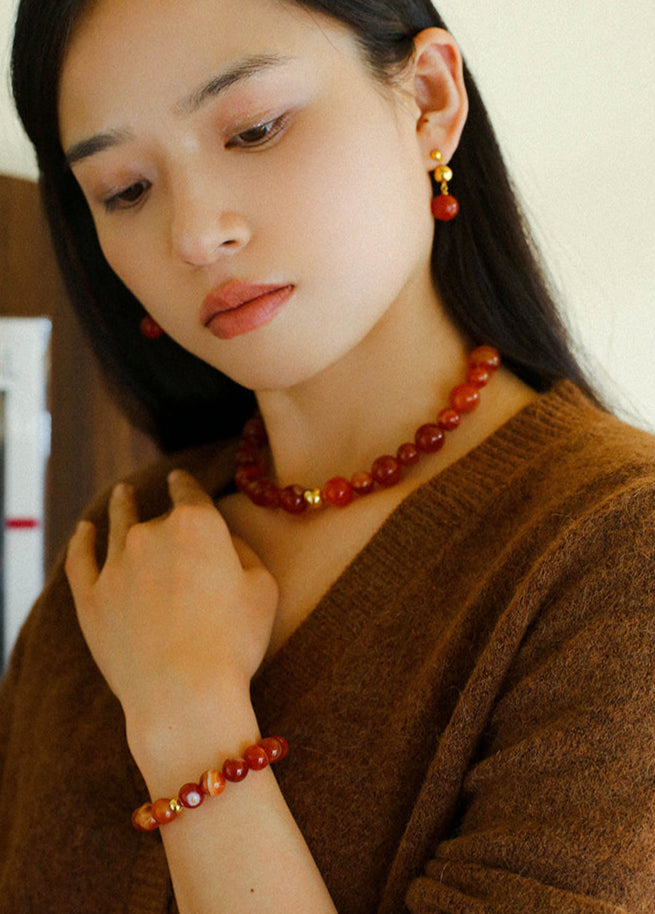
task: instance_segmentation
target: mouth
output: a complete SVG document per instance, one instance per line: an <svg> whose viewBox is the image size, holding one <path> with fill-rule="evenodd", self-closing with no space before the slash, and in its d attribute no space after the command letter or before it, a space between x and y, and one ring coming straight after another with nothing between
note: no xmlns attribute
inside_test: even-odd
<svg viewBox="0 0 655 914"><path fill-rule="evenodd" d="M200 321L213 335L221 339L230 339L255 329L271 321L286 304L295 291L295 286L291 284L286 285L253 283L246 283L235 280L230 280L209 292L203 302L200 313Z"/></svg>

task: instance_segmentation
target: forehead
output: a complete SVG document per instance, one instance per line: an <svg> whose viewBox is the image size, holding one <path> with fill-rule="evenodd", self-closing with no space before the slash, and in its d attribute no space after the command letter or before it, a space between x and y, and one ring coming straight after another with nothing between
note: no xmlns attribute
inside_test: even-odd
<svg viewBox="0 0 655 914"><path fill-rule="evenodd" d="M95 0L86 6L75 24L63 64L60 83L59 110L62 134L72 117L92 123L103 108L103 117L120 120L121 111L139 95L175 99L207 78L213 70L232 65L243 58L264 56L318 60L326 55L353 57L356 44L348 28L337 20L319 14L296 3L279 0Z"/></svg>
<svg viewBox="0 0 655 914"><path fill-rule="evenodd" d="M299 51L322 40L347 42L352 37L348 28L338 20L288 0L90 0L82 8L73 25L62 67L62 81L67 81L72 71L98 60L110 71L118 72L127 57L137 67L142 60L144 72L154 55L159 64L158 76L165 79L168 68L182 62L191 73L197 59L210 54L220 59L242 54L243 50L268 45L272 50L277 46L294 47ZM110 66L113 55L117 65Z"/></svg>

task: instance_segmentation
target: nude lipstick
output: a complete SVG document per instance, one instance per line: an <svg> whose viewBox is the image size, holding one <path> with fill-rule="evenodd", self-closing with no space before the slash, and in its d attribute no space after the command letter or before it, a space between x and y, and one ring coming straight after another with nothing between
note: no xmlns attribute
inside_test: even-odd
<svg viewBox="0 0 655 914"><path fill-rule="evenodd" d="M229 280L209 292L203 302L200 313L200 321L216 337L222 339L230 339L249 332L270 322L285 305L294 293L295 285L264 284Z"/></svg>

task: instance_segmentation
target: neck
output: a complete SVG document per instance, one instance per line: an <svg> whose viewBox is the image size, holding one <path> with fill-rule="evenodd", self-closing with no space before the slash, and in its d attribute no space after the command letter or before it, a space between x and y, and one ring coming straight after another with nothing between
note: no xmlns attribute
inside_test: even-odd
<svg viewBox="0 0 655 914"><path fill-rule="evenodd" d="M267 431L273 460L272 474L281 486L297 483L308 486L320 486L335 475L351 476L357 470L367 470L375 458L384 453L395 454L399 444L412 439L416 426L433 419L446 404L449 392L463 377L470 346L446 318L438 300L424 300L391 309L364 340L344 358L305 382L288 389L259 392L257 398Z"/></svg>

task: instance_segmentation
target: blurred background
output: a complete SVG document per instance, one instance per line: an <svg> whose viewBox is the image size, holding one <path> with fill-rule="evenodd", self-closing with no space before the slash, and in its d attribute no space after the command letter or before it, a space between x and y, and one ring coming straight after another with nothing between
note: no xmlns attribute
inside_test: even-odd
<svg viewBox="0 0 655 914"><path fill-rule="evenodd" d="M486 101L511 170L574 335L600 388L617 411L631 423L655 430L655 3L651 0L555 0L537 5L511 0L441 0L436 4L461 46ZM149 443L127 426L107 396L72 319L56 273L39 210L33 156L12 112L8 83L8 59L16 0L0 0L0 387L0 426L4 429L0 459L4 533L0 564L0 589L5 595L5 652L24 613L41 586L41 569L50 565L69 534L75 518L92 493L155 453Z"/></svg>

